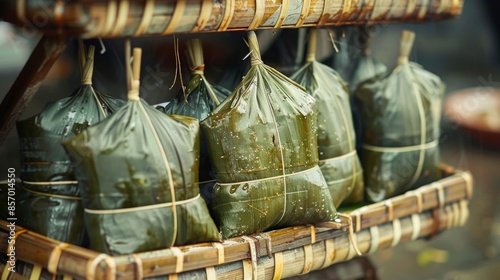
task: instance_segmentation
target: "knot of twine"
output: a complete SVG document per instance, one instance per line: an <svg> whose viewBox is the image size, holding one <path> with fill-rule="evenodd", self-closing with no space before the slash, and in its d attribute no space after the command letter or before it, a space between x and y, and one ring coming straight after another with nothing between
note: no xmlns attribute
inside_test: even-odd
<svg viewBox="0 0 500 280"><path fill-rule="evenodd" d="M138 101L140 100L139 93L140 81L138 80L132 80L131 83L131 88L128 93L127 98L128 96L128 100L134 101Z"/></svg>
<svg viewBox="0 0 500 280"><path fill-rule="evenodd" d="M85 77L81 79L81 84L84 85L92 85L92 79L90 76L89 78Z"/></svg>
<svg viewBox="0 0 500 280"><path fill-rule="evenodd" d="M306 62L316 61L315 60L315 54L313 53L309 53L311 54L308 54L306 58Z"/></svg>
<svg viewBox="0 0 500 280"><path fill-rule="evenodd" d="M263 64L263 61L259 58L253 55L252 54L251 61L251 65L253 66L261 64Z"/></svg>
<svg viewBox="0 0 500 280"><path fill-rule="evenodd" d="M409 60L408 56L400 56L398 59L398 64L400 65L405 64L409 62Z"/></svg>
<svg viewBox="0 0 500 280"><path fill-rule="evenodd" d="M192 70L192 74L194 75L198 74L200 75L204 75L204 73L205 65L203 64L198 66L197 66L191 69Z"/></svg>

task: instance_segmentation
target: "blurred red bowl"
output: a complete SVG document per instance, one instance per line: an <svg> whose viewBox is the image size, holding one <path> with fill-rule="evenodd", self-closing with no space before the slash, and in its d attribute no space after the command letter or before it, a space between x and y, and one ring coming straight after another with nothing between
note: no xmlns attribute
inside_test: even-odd
<svg viewBox="0 0 500 280"><path fill-rule="evenodd" d="M471 134L474 139L481 143L490 147L500 148L500 89L484 87L478 87L457 91L450 94L446 99L444 109L445 116L452 121L460 126Z"/></svg>

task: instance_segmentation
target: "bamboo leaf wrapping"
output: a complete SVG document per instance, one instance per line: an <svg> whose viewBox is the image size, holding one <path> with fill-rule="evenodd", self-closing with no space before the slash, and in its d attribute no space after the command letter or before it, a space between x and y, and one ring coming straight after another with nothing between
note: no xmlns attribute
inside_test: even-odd
<svg viewBox="0 0 500 280"><path fill-rule="evenodd" d="M219 240L219 234L215 225L209 215L205 202L198 194L199 124L196 119L179 116L170 117L149 106L145 101L130 101L107 120L86 130L63 144L77 163L82 189L83 200L86 211L85 216L92 249L114 255L148 251L172 246ZM175 200L176 218L172 204Z"/></svg>
<svg viewBox="0 0 500 280"><path fill-rule="evenodd" d="M25 192L24 199L18 202L17 206L19 213L19 224L29 229L54 239L78 245L82 243L84 235L83 210L80 199L80 192L70 160L60 142L78 134L89 126L97 123L104 119L126 102L103 94L93 88L88 81L74 91L71 97L66 98L47 104L39 114L17 123L17 130L20 142L21 164L21 172L20 176L23 181L22 185ZM91 74L93 54L93 46L91 45L87 59L83 60L82 67L88 65L83 77L91 78Z"/></svg>
<svg viewBox="0 0 500 280"><path fill-rule="evenodd" d="M249 32L249 41L251 53L252 67L239 85L227 99L206 119L201 123L208 140L210 154L217 174L217 182L214 189L212 206L223 238L248 234L275 228L333 220L336 216L336 211L325 181L318 166L316 133L317 127L315 100L299 86L272 68L263 64L261 60L255 33Z"/></svg>
<svg viewBox="0 0 500 280"><path fill-rule="evenodd" d="M363 164L367 194L367 198L371 201L379 201L403 193L408 190L442 178L437 165L440 163L438 142L439 138L439 125L441 113L441 102L444 91L444 85L439 78L416 64L407 62L412 42L411 35L405 35L403 39L401 56L397 67L391 74L385 77L369 81L361 85L355 94L362 118L363 134Z"/></svg>
<svg viewBox="0 0 500 280"><path fill-rule="evenodd" d="M213 110L231 93L228 90L220 86L208 82L204 75L203 50L199 39L188 40L188 51L189 65L193 75L186 87L186 97L182 91L165 107L156 107L161 111L167 114L174 114L187 116L195 118L201 121L208 117ZM200 167L199 182L206 182L200 186L200 190L203 196L209 201L211 196L210 192L213 188L214 182L207 182L214 180L210 159L206 142L206 138L202 130L200 132Z"/></svg>
<svg viewBox="0 0 500 280"><path fill-rule="evenodd" d="M363 201L364 188L362 168L355 147L355 136L352 119L348 88L343 80L335 70L315 60L316 30L310 30L308 62L290 78L306 88L307 92L317 100L318 114L318 143L319 165L328 185L333 200L336 207L343 203L358 203Z"/></svg>

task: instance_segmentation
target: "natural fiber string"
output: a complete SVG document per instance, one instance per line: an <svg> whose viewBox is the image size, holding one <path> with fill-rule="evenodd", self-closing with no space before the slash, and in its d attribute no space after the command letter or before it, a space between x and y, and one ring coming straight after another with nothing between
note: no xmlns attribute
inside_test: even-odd
<svg viewBox="0 0 500 280"><path fill-rule="evenodd" d="M77 185L78 183L78 181L40 181L42 182L26 181L22 180L23 185L24 184L36 186L37 185Z"/></svg>
<svg viewBox="0 0 500 280"><path fill-rule="evenodd" d="M22 230L17 230L14 235L12 240L17 241L17 239L20 235L28 232L28 230L24 229L20 229ZM12 246L7 246L7 251L6 249L7 254L11 254L13 250L11 250Z"/></svg>
<svg viewBox="0 0 500 280"><path fill-rule="evenodd" d="M410 152L424 150L436 147L438 146L438 140L437 140L430 142L423 145L418 145L399 147L386 147L374 146L366 144L362 144L362 148L366 150L377 152L391 152L395 153L406 152Z"/></svg>
<svg viewBox="0 0 500 280"><path fill-rule="evenodd" d="M145 5L144 3L144 8L141 21L135 33L136 36L143 35L149 26L153 18L155 2L155 0L146 0Z"/></svg>
<svg viewBox="0 0 500 280"><path fill-rule="evenodd" d="M303 245L304 255L304 265L301 274L306 274L310 272L312 268L313 264L314 257L313 254L312 245L305 245L304 247Z"/></svg>
<svg viewBox="0 0 500 280"><path fill-rule="evenodd" d="M394 218L394 214L393 205L391 200L386 200L384 203L385 206L387 211L387 221L392 221Z"/></svg>
<svg viewBox="0 0 500 280"><path fill-rule="evenodd" d="M55 198L70 200L81 200L81 197L76 197L70 196L60 195L49 193L40 192L29 189L25 187L23 187L24 190L30 193L31 193L48 197Z"/></svg>
<svg viewBox="0 0 500 280"><path fill-rule="evenodd" d="M91 214L105 215L108 214L120 214L133 212L150 210L163 208L167 207L171 207L190 203L191 202L195 201L200 198L200 194L198 194L198 195L192 198L186 200L182 200L178 201L151 205L134 207L119 209L98 210L96 209L85 209L85 212ZM174 220L176 220L175 217Z"/></svg>
<svg viewBox="0 0 500 280"><path fill-rule="evenodd" d="M245 184L249 184L261 182L265 181L272 180L294 176L299 175L310 172L314 170L317 170L317 167L313 167L302 171L297 172L283 175L276 176L260 179L245 181L230 183L217 183L218 185L223 186L228 186Z"/></svg>
<svg viewBox="0 0 500 280"><path fill-rule="evenodd" d="M413 214L411 215L412 225L412 234L411 239L412 241L417 239L419 237L421 229L421 224L420 215L418 214Z"/></svg>
<svg viewBox="0 0 500 280"><path fill-rule="evenodd" d="M281 27L287 15L289 6L289 2L292 0L281 0L281 4L280 11L278 18L273 28L276 29L282 28Z"/></svg>
<svg viewBox="0 0 500 280"><path fill-rule="evenodd" d="M175 7L171 18L166 28L162 34L163 35L171 34L174 33L177 28L183 17L184 11L186 7L186 2L188 1L182 0L180 1L175 1Z"/></svg>
<svg viewBox="0 0 500 280"><path fill-rule="evenodd" d="M351 5L353 0L344 0L343 3L342 10L340 11L340 15L338 19L337 20L336 25L340 25L345 17L350 14L352 5Z"/></svg>
<svg viewBox="0 0 500 280"><path fill-rule="evenodd" d="M65 243L61 243L54 247L51 251L47 267L48 272L55 275L57 274L57 270L59 262L61 257L62 251L70 246L69 244Z"/></svg>
<svg viewBox="0 0 500 280"><path fill-rule="evenodd" d="M184 253L177 247L170 248L170 249L172 253L176 258L175 273L179 273L183 271L184 259Z"/></svg>
<svg viewBox="0 0 500 280"><path fill-rule="evenodd" d="M217 278L216 272L214 267L206 267L205 269L206 275L206 279L209 280L216 280Z"/></svg>
<svg viewBox="0 0 500 280"><path fill-rule="evenodd" d="M255 11L254 16L250 24L249 25L248 30L252 30L257 29L260 25L264 16L265 12L266 4L266 0L255 0Z"/></svg>
<svg viewBox="0 0 500 280"><path fill-rule="evenodd" d="M130 257L135 264L135 278L133 278L137 280L141 280L144 278L143 267L143 263L141 258L135 254L131 254Z"/></svg>
<svg viewBox="0 0 500 280"><path fill-rule="evenodd" d="M99 264L103 261L105 261L110 270L111 276L107 275L107 279L114 279L114 277L116 273L116 265L113 258L105 254L99 254L99 255L92 259L87 262L86 272L85 276L86 280L92 280L96 279L95 276L96 271Z"/></svg>
<svg viewBox="0 0 500 280"><path fill-rule="evenodd" d="M317 243L316 242L316 231L314 226L312 225L310 225L310 230L311 240L311 244Z"/></svg>
<svg viewBox="0 0 500 280"><path fill-rule="evenodd" d="M357 255L361 256L362 254L358 248L355 234L353 229L353 225L351 216L339 213L338 212L338 216L343 218L347 220L348 222L348 235L349 241L355 251Z"/></svg>
<svg viewBox="0 0 500 280"><path fill-rule="evenodd" d="M369 249L368 254L371 254L378 250L379 245L380 241L380 235L378 226L372 226L369 228L370 234L370 245Z"/></svg>
<svg viewBox="0 0 500 280"><path fill-rule="evenodd" d="M434 182L434 183L430 185L432 185L436 186L438 201L438 207L443 209L446 203L445 195L444 193L443 186L442 184L438 182Z"/></svg>
<svg viewBox="0 0 500 280"><path fill-rule="evenodd" d="M114 37L120 34L123 30L127 22L128 17L130 9L130 4L129 0L121 0L123 1L119 1L119 5L116 19L113 30L111 32L111 36Z"/></svg>
<svg viewBox="0 0 500 280"><path fill-rule="evenodd" d="M272 238L269 234L264 232L259 235L265 240L266 246L266 251L269 258L272 258L273 254L272 253Z"/></svg>
<svg viewBox="0 0 500 280"><path fill-rule="evenodd" d="M471 199L473 195L472 181L472 177L470 173L468 172L463 172L459 175L464 179L465 183L466 193L466 198Z"/></svg>
<svg viewBox="0 0 500 280"><path fill-rule="evenodd" d="M224 263L225 262L225 258L224 247L221 243L217 242L213 242L212 245L213 247L217 249L217 262L219 265Z"/></svg>
<svg viewBox="0 0 500 280"><path fill-rule="evenodd" d="M325 256L321 269L323 269L331 265L333 261L335 258L335 252L334 239L329 239L325 240Z"/></svg>
<svg viewBox="0 0 500 280"><path fill-rule="evenodd" d="M218 31L225 31L229 26L232 20L235 8L235 2L237 1L225 1L225 5L223 10L223 14L221 22L217 30Z"/></svg>
<svg viewBox="0 0 500 280"><path fill-rule="evenodd" d="M249 245L251 261L252 273L252 278L253 280L257 280L257 260L257 251L255 242L252 238L245 236L240 237L247 242Z"/></svg>
<svg viewBox="0 0 500 280"><path fill-rule="evenodd" d="M464 199L465 200L461 200L459 204L460 204L461 215L460 216L460 226L464 226L466 223L469 215L468 202L468 201Z"/></svg>
<svg viewBox="0 0 500 280"><path fill-rule="evenodd" d="M402 230L401 223L399 219L395 219L393 222L393 239L391 245L391 247L396 247L394 246L398 245L401 240L402 234Z"/></svg>
<svg viewBox="0 0 500 280"><path fill-rule="evenodd" d="M421 0L421 4L420 8L421 8L418 14L417 20L421 20L424 19L427 14L430 0Z"/></svg>
<svg viewBox="0 0 500 280"><path fill-rule="evenodd" d="M298 19L294 27L297 28L301 28L304 23L309 13L310 8L311 4L311 0L303 0L302 2L301 0L302 6L301 11Z"/></svg>
<svg viewBox="0 0 500 280"><path fill-rule="evenodd" d="M283 258L283 254L282 252L278 252L274 254L274 267L273 280L280 280L282 277L284 263Z"/></svg>
<svg viewBox="0 0 500 280"><path fill-rule="evenodd" d="M197 22L196 23L192 30L192 32L197 32L203 30L207 23L210 19L212 12L213 7L213 3L212 0L202 0L200 11Z"/></svg>
<svg viewBox="0 0 500 280"><path fill-rule="evenodd" d="M41 276L42 271L42 267L39 265L34 265L30 275L29 280L39 280Z"/></svg>
<svg viewBox="0 0 500 280"><path fill-rule="evenodd" d="M16 3L16 12L17 18L21 21L26 24L27 22L26 17L25 19L26 7L26 0L18 0L14 3Z"/></svg>
<svg viewBox="0 0 500 280"><path fill-rule="evenodd" d="M118 7L116 1L117 0L110 0L107 5L106 12L107 10L106 21L104 26L104 30L102 36L106 36L110 34L115 24L115 21L117 17L117 13Z"/></svg>

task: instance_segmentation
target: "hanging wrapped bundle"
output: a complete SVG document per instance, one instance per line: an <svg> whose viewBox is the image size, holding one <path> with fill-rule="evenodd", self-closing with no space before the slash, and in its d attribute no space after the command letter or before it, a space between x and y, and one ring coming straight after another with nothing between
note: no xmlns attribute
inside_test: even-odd
<svg viewBox="0 0 500 280"><path fill-rule="evenodd" d="M209 83L205 77L204 72L203 50L200 39L193 39L187 42L187 49L189 65L193 75L186 88L186 94L184 97L184 92L180 92L165 108L156 108L168 114L182 115L195 118L201 121L205 119L230 93L228 90L215 84ZM205 138L202 131L200 134L200 170L199 179L201 184L200 189L203 196L209 200L209 193L215 183Z"/></svg>
<svg viewBox="0 0 500 280"><path fill-rule="evenodd" d="M366 46L361 55L358 59L355 66L350 79L349 87L352 93L357 89L357 87L364 82L377 77L381 78L386 75L387 71L387 67L382 63L374 58L371 54L371 49L368 45L368 42L366 42Z"/></svg>
<svg viewBox="0 0 500 280"><path fill-rule="evenodd" d="M170 117L155 109L139 98L140 49L134 49L133 75L128 63L129 83L128 103L108 119L65 142L64 145L73 158L80 178L87 227L92 249L101 252L114 255L148 251L167 247L220 239L218 231L198 190L199 126L198 120L182 116ZM127 45L126 58L130 59L130 44Z"/></svg>
<svg viewBox="0 0 500 280"><path fill-rule="evenodd" d="M217 175L217 182L214 188L212 206L222 234L224 238L255 233L270 229L317 222L330 221L336 218L336 211L325 181L318 166L316 131L317 133L317 121L314 98L307 94L304 89L262 62L255 32L249 32L249 45L251 53L251 68L234 92L201 123L206 134L210 152Z"/></svg>
<svg viewBox="0 0 500 280"><path fill-rule="evenodd" d="M290 78L305 87L307 92L317 100L318 116L318 143L319 165L328 185L333 201L337 208L343 200L347 203L357 203L363 200L364 188L362 169L355 147L355 135L352 120L349 93L346 84L335 70L317 61L315 57L317 34L315 29L311 29L309 36L309 46L306 64Z"/></svg>
<svg viewBox="0 0 500 280"><path fill-rule="evenodd" d="M404 31L401 43L401 52L396 69L389 76L379 79L374 79L361 85L355 95L362 116L363 136L363 159L367 198L371 201L376 202L403 193L408 190L440 179L441 174L438 168L439 160L438 140L439 136L439 125L441 113L441 102L444 91L444 85L438 77L424 70L419 65L407 62L414 40L414 32Z"/></svg>
<svg viewBox="0 0 500 280"><path fill-rule="evenodd" d="M80 199L80 191L72 169L70 161L63 147L60 142L76 135L89 126L99 122L107 117L124 104L124 101L105 95L93 89L92 82L94 47L90 46L86 55L82 41L80 41L79 59L82 72L82 85L74 92L72 96L46 105L42 112L30 118L17 123L17 129L20 141L21 153L21 175L23 190L27 192L27 199L18 202L17 207L20 214L18 222L22 226L51 238L77 245L81 244L84 233L83 210Z"/></svg>

